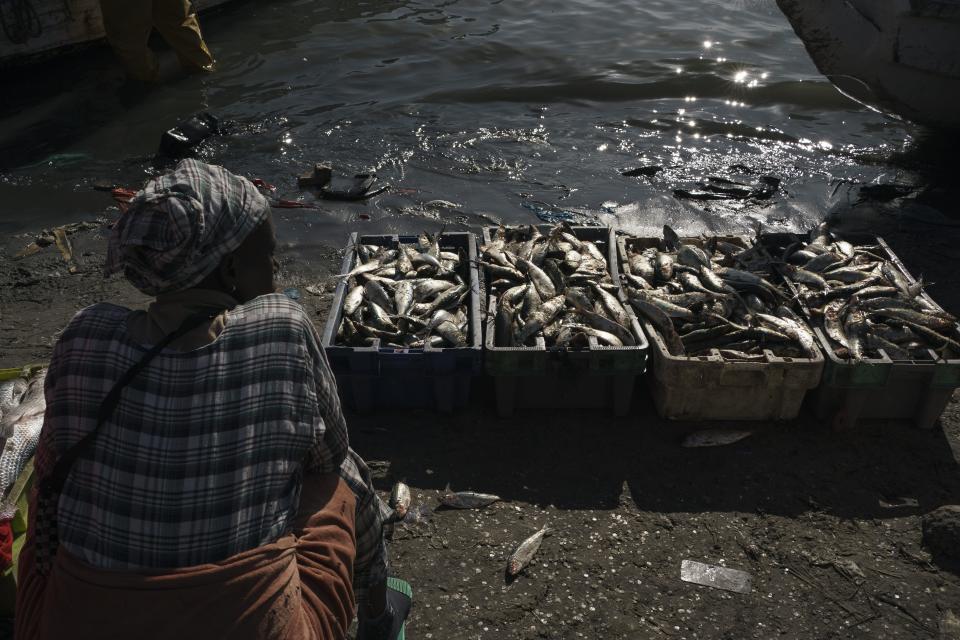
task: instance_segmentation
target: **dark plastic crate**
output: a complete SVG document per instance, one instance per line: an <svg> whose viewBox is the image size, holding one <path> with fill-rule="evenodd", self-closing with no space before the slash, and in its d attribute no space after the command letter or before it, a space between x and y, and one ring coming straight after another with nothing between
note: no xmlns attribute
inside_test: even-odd
<svg viewBox="0 0 960 640"><path fill-rule="evenodd" d="M637 377L645 371L648 343L631 308L626 309L630 319L629 329L638 342L634 347L604 347L591 338L588 349L547 348L540 337L536 347L499 347L494 345L496 306L496 298L491 295L488 299L484 362L485 371L493 378L498 414L503 417L510 416L517 408L610 408L615 416L622 416L629 412ZM595 242L606 257L614 284L619 282L612 231L605 227L572 227L573 232L578 238ZM484 243L489 242L497 227L484 228ZM551 226L539 226L542 233L547 233Z"/></svg>
<svg viewBox="0 0 960 640"><path fill-rule="evenodd" d="M451 232L440 235L440 249L460 252L462 258L458 273L470 287L468 299L468 347L403 349L379 346L379 340L369 347L347 347L334 344L341 321L344 300L348 291L348 279L341 279L337 286L333 302L321 341L336 378L341 400L346 407L358 412L367 412L380 408L427 408L449 413L468 404L472 380L480 374L482 367L482 332L479 278L475 234L467 232ZM410 235L380 235L360 236L355 233L350 235L340 273L349 273L357 263L356 244L364 244L393 247L416 242L417 237Z"/></svg>
<svg viewBox="0 0 960 640"><path fill-rule="evenodd" d="M766 362L742 362L728 361L718 355L692 357L671 355L663 339L648 321L642 318L641 323L650 338L652 366L646 377L657 412L663 418L674 420L790 420L798 415L807 392L818 385L825 360L818 352L813 358L782 358L766 350ZM660 238L620 236L617 241L621 271L629 273L627 261L629 248L664 248ZM719 236L721 240L747 248L751 245L746 239L736 236ZM703 246L703 238L682 238L683 242Z"/></svg>
<svg viewBox="0 0 960 640"><path fill-rule="evenodd" d="M960 359L936 360L893 360L882 352L880 358L867 358L854 362L839 358L819 322L805 305L801 304L801 310L811 323L817 340L826 357L822 380L813 397L813 407L818 418L829 421L835 429L853 428L860 419L910 420L922 428L933 428L956 388L960 387ZM879 246L882 257L887 257L912 282L917 282L882 238L866 234L844 234L841 238L857 246ZM796 235L791 234L762 234L761 243L768 249L784 248ZM789 278L783 278L796 296L800 292ZM956 327L951 337L960 341L960 331ZM940 309L924 291L923 298Z"/></svg>

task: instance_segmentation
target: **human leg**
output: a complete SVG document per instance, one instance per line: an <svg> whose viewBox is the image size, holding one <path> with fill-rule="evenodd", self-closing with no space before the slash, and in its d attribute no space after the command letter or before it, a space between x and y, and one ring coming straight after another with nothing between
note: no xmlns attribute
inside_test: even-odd
<svg viewBox="0 0 960 640"><path fill-rule="evenodd" d="M215 62L202 36L198 18L189 0L153 0L153 24L176 53L182 66L192 70L210 70Z"/></svg>
<svg viewBox="0 0 960 640"><path fill-rule="evenodd" d="M152 82L156 80L159 68L157 56L148 46L148 41L153 24L151 0L100 0L103 22L108 42L131 77L144 82Z"/></svg>
<svg viewBox="0 0 960 640"><path fill-rule="evenodd" d="M356 509L356 532L357 554L354 569L354 589L359 606L358 612L359 624L357 640L395 640L410 610L409 584L404 588L389 588L389 570L383 530L383 521L389 511L374 490L369 471L364 461L351 449L341 467L340 475L353 490L357 500Z"/></svg>

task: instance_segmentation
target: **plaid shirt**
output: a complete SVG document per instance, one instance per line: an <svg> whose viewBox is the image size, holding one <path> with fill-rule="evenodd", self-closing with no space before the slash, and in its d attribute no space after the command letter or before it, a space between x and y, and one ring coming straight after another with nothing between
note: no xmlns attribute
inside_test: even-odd
<svg viewBox="0 0 960 640"><path fill-rule="evenodd" d="M274 541L287 531L299 503L302 471L339 472L357 495L357 552L354 587L361 596L368 585L386 577L386 557L382 534L382 506L374 491L366 465L351 449L333 378L314 326L300 306L282 295L266 295L230 310L224 330L214 342L190 352L164 350L123 390L117 409L101 428L89 453L74 464L60 498L57 515L60 543L75 556L96 567L111 570L171 569L221 561L235 554ZM35 462L40 479L51 472L58 452L65 451L96 426L98 407L118 378L144 356L145 349L126 335L129 309L102 303L78 312L55 347L46 381L47 411Z"/></svg>

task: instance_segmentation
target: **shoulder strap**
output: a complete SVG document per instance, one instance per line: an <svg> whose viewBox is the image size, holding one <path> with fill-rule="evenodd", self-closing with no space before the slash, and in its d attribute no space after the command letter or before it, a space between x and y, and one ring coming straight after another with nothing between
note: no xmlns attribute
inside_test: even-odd
<svg viewBox="0 0 960 640"><path fill-rule="evenodd" d="M197 314L189 317L176 329L155 345L115 383L103 401L98 411L96 426L77 443L59 456L51 474L41 481L41 489L59 493L62 489L73 465L90 447L104 422L112 415L119 401L121 392L149 363L157 355L171 343L222 312Z"/></svg>

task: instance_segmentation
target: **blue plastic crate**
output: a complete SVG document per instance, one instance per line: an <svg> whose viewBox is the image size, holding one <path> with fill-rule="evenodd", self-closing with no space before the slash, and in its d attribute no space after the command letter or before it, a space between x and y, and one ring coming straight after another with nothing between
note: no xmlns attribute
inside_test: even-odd
<svg viewBox="0 0 960 640"><path fill-rule="evenodd" d="M442 250L459 251L463 257L458 273L470 287L468 299L468 347L401 349L380 346L378 340L371 347L348 347L335 344L345 298L349 290L347 279L340 279L322 338L322 343L336 378L342 403L345 407L361 413L379 409L408 408L428 408L448 413L467 404L473 379L480 374L482 365L482 341L480 291L475 235L468 232L443 233L439 239ZM418 237L410 235L375 235L363 236L356 233L350 235L341 269L341 275L350 272L357 263L356 245L360 244L395 247L399 244L415 244Z"/></svg>

